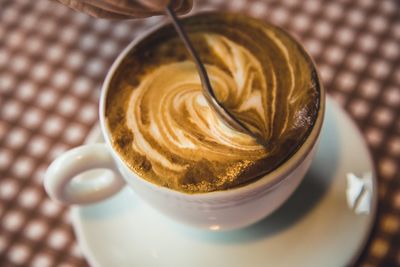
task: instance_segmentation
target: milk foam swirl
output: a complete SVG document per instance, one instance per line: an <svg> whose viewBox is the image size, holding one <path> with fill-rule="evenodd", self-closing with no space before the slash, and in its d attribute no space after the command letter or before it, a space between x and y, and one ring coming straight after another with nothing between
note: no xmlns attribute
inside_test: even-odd
<svg viewBox="0 0 400 267"><path fill-rule="evenodd" d="M138 88L132 91L126 115L128 125L135 137L133 142L134 150L146 156L151 162L157 174L157 165L175 172L184 172L192 161L198 161L205 158L212 161L221 161L246 159L253 160L265 155L264 150L249 136L238 132L226 126L209 107L202 94L200 79L193 63L189 61L184 61L161 66L147 75L143 80ZM231 66L233 73L228 73L214 66L206 66L214 89L222 102L232 99L233 106L239 111L253 109L263 121L266 114L262 108L260 91L252 88L251 84L255 76L263 77L259 63L248 51L221 36L215 35L205 35L207 40L222 59L227 60L226 65ZM171 158L156 149L162 146L162 151L167 150L176 157L180 159L178 164L176 159ZM230 52L222 50L229 46Z"/></svg>
<svg viewBox="0 0 400 267"><path fill-rule="evenodd" d="M116 103L124 103L123 113L116 116L123 118L117 127L110 123L110 128L124 129L121 133L114 129L114 144L130 165L140 176L152 182L184 192L206 192L230 188L250 181L257 168L271 170L292 153L304 138L315 120L316 108L315 104L318 94L312 80L309 63L299 49L289 39L266 27L249 35L262 33L263 43L244 43L246 36L240 35L243 39L236 39L217 31L211 32L199 31L191 36L203 45L202 50L206 59L206 67L214 90L218 99L250 128L264 136L270 146L266 149L257 144L252 137L234 130L225 125L209 106L202 94L201 84L195 65L187 58L176 60L168 60L159 64L149 64L147 71L132 76L138 77L138 82L133 85L126 83L120 86L123 94ZM154 57L159 57L161 52L168 56L168 49L176 44L171 41L154 52ZM123 136L133 136L126 141Z"/></svg>

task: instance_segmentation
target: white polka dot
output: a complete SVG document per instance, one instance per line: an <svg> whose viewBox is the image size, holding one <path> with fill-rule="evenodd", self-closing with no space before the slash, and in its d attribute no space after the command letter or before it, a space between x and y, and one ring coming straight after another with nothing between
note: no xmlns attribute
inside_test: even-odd
<svg viewBox="0 0 400 267"><path fill-rule="evenodd" d="M99 41L95 34L87 34L85 35L84 35L80 38L79 47L82 49L86 50L90 50L96 47L96 46Z"/></svg>
<svg viewBox="0 0 400 267"><path fill-rule="evenodd" d="M336 36L337 37L336 39L338 42L339 43L343 45L347 45L353 42L354 40L354 32L350 29L352 28L343 27L338 30Z"/></svg>
<svg viewBox="0 0 400 267"><path fill-rule="evenodd" d="M58 135L64 127L64 123L62 119L59 117L55 116L51 116L44 122L43 126L43 130L47 135L54 136Z"/></svg>
<svg viewBox="0 0 400 267"><path fill-rule="evenodd" d="M320 2L313 0L308 0L304 2L303 1L302 6L305 10L306 11L311 14L315 14L316 12L320 11Z"/></svg>
<svg viewBox="0 0 400 267"><path fill-rule="evenodd" d="M283 2L284 2L286 6L293 8L301 3L297 0L283 0Z"/></svg>
<svg viewBox="0 0 400 267"><path fill-rule="evenodd" d="M338 89L345 91L351 91L355 89L354 87L356 83L356 77L352 74L349 72L345 72L340 74L339 74L337 78L337 81L339 85L339 87Z"/></svg>
<svg viewBox="0 0 400 267"><path fill-rule="evenodd" d="M71 247L71 252L73 256L80 258L82 257L82 253L79 247L75 244Z"/></svg>
<svg viewBox="0 0 400 267"><path fill-rule="evenodd" d="M37 19L36 14L32 12L33 13L28 13L21 17L20 18L22 22L20 24L25 30L29 31L33 29L37 23Z"/></svg>
<svg viewBox="0 0 400 267"><path fill-rule="evenodd" d="M374 37L373 35L367 34L363 34L359 39L359 44L361 49L366 52L370 52L375 49L377 45L377 41Z"/></svg>
<svg viewBox="0 0 400 267"><path fill-rule="evenodd" d="M386 30L388 26L387 21L383 18L385 17L380 16L376 16L370 19L369 18L369 23L370 27L374 32L379 33L380 33Z"/></svg>
<svg viewBox="0 0 400 267"><path fill-rule="evenodd" d="M0 170L2 169L4 170L9 167L9 166L11 162L11 153L7 150L3 148L0 151Z"/></svg>
<svg viewBox="0 0 400 267"><path fill-rule="evenodd" d="M116 26L115 25L113 32L112 30L112 34L114 34L114 36L121 39L127 37L129 35L130 31L130 30L127 24L121 23Z"/></svg>
<svg viewBox="0 0 400 267"><path fill-rule="evenodd" d="M25 234L29 239L38 240L43 236L46 230L46 225L43 223L37 220L30 220L29 224L28 225L25 229Z"/></svg>
<svg viewBox="0 0 400 267"><path fill-rule="evenodd" d="M17 184L14 180L1 178L3 179L1 180L0 181L0 198L4 200L7 200L13 198L16 193L18 189L18 185Z"/></svg>
<svg viewBox="0 0 400 267"><path fill-rule="evenodd" d="M353 26L359 26L363 24L364 24L365 20L365 15L361 10L357 9L353 9L349 11L347 17L349 23Z"/></svg>
<svg viewBox="0 0 400 267"><path fill-rule="evenodd" d="M100 47L100 51L102 56L108 57L115 56L117 52L118 48L117 44L113 41L112 40L108 40L104 42L103 42Z"/></svg>
<svg viewBox="0 0 400 267"><path fill-rule="evenodd" d="M80 126L77 124L71 124L71 126L70 126L66 129L65 134L64 136L66 141L70 143L77 143L83 140L84 131L81 126Z"/></svg>
<svg viewBox="0 0 400 267"><path fill-rule="evenodd" d="M17 118L20 114L22 109L21 105L17 101L11 100L9 101L7 101L2 107L2 118L7 120L11 121Z"/></svg>
<svg viewBox="0 0 400 267"><path fill-rule="evenodd" d="M18 265L27 264L26 261L30 253L30 251L28 247L24 245L14 245L10 250L8 257L11 262Z"/></svg>
<svg viewBox="0 0 400 267"><path fill-rule="evenodd" d="M357 118L361 118L365 117L368 112L369 108L366 102L361 100L353 100L350 106L350 110L353 115Z"/></svg>
<svg viewBox="0 0 400 267"><path fill-rule="evenodd" d="M54 45L47 49L46 55L48 59L52 62L57 62L61 60L64 57L65 53L65 52L62 46L58 45Z"/></svg>
<svg viewBox="0 0 400 267"><path fill-rule="evenodd" d="M31 208L35 206L38 202L40 198L40 196L37 190L33 188L28 188L23 191L23 192L19 194L19 202L23 207L27 208Z"/></svg>
<svg viewBox="0 0 400 267"><path fill-rule="evenodd" d="M43 184L43 177L44 177L48 167L48 165L49 164L45 163L36 168L36 170L33 174L33 179L35 183L39 186L42 186Z"/></svg>
<svg viewBox="0 0 400 267"><path fill-rule="evenodd" d="M52 262L51 257L49 255L39 254L33 259L32 263L32 267L50 267Z"/></svg>
<svg viewBox="0 0 400 267"><path fill-rule="evenodd" d="M9 211L4 217L2 220L2 224L5 229L9 231L16 231L21 225L24 219L21 213L16 211Z"/></svg>
<svg viewBox="0 0 400 267"><path fill-rule="evenodd" d="M340 47L336 46L332 46L327 49L326 48L325 54L327 59L329 63L336 64L342 62L344 56L344 52L343 51Z"/></svg>
<svg viewBox="0 0 400 267"><path fill-rule="evenodd" d="M77 104L76 100L72 97L63 97L61 101L62 102L59 102L58 109L62 115L70 115L74 112L75 112L77 108Z"/></svg>
<svg viewBox="0 0 400 267"><path fill-rule="evenodd" d="M43 113L38 108L32 107L25 111L21 121L23 126L30 129L34 129L39 126L39 125L42 121L43 117Z"/></svg>
<svg viewBox="0 0 400 267"><path fill-rule="evenodd" d="M49 144L47 139L45 137L38 135L34 137L30 140L27 150L28 149L29 154L36 156L42 156L48 149Z"/></svg>
<svg viewBox="0 0 400 267"><path fill-rule="evenodd" d="M30 36L30 37L26 39L26 43L25 47L27 51L33 54L36 54L42 51L41 49L45 47L45 45L41 39L39 37L35 36Z"/></svg>
<svg viewBox="0 0 400 267"><path fill-rule="evenodd" d="M341 5L338 4L334 2L329 2L326 7L325 12L326 16L332 20L336 20L340 18L341 17L343 13L343 9L342 9ZM318 10L319 12L319 9Z"/></svg>
<svg viewBox="0 0 400 267"><path fill-rule="evenodd" d="M283 24L287 22L289 18L289 12L285 9L281 7L278 6L272 11L271 18L275 23L279 24Z"/></svg>
<svg viewBox="0 0 400 267"><path fill-rule="evenodd" d="M97 117L97 108L91 105L85 105L81 110L79 114L78 118L84 122L87 123L93 122Z"/></svg>
<svg viewBox="0 0 400 267"><path fill-rule="evenodd" d="M364 80L360 86L363 97L364 96L371 99L377 96L377 95L380 91L380 88L378 83L374 80Z"/></svg>
<svg viewBox="0 0 400 267"><path fill-rule="evenodd" d="M18 31L13 31L15 32L10 32L6 39L7 43L10 47L18 47L22 44L25 37L22 32Z"/></svg>
<svg viewBox="0 0 400 267"><path fill-rule="evenodd" d="M9 8L5 8L7 9L3 9L2 14L2 19L3 23L8 23L10 24L14 22L19 18L19 13L18 15L17 9Z"/></svg>
<svg viewBox="0 0 400 267"><path fill-rule="evenodd" d="M311 54L315 57L319 55L322 49L321 44L318 40L314 39L309 39L304 42L304 44L305 46L308 51Z"/></svg>
<svg viewBox="0 0 400 267"><path fill-rule="evenodd" d="M71 221L71 216L69 212L65 212L63 216L63 221L68 224L72 224L71 223L72 219Z"/></svg>
<svg viewBox="0 0 400 267"><path fill-rule="evenodd" d="M61 206L58 204L48 199L47 199L42 203L41 208L41 212L45 215L51 217L52 217L60 213L61 209Z"/></svg>
<svg viewBox="0 0 400 267"><path fill-rule="evenodd" d="M392 122L393 118L393 114L390 109L386 108L378 108L374 113L374 119L377 124L384 126L386 126Z"/></svg>
<svg viewBox="0 0 400 267"><path fill-rule="evenodd" d="M88 79L84 77L78 77L74 82L72 86L72 89L74 93L80 96L84 96L88 94L90 91L91 90L95 89L91 81L91 80Z"/></svg>
<svg viewBox="0 0 400 267"><path fill-rule="evenodd" d="M387 14L391 14L397 10L396 8L395 1L391 0L381 0L380 2L379 0L381 10L385 13Z"/></svg>
<svg viewBox="0 0 400 267"><path fill-rule="evenodd" d="M395 59L398 55L399 57L400 49L400 45L393 41L387 41L382 45L381 50L384 56L389 59Z"/></svg>
<svg viewBox="0 0 400 267"><path fill-rule="evenodd" d="M320 65L318 68L321 75L322 80L326 83L330 82L332 80L333 76L333 69L327 65Z"/></svg>
<svg viewBox="0 0 400 267"><path fill-rule="evenodd" d="M358 2L359 6L360 6L367 9L373 5L375 3L374 0L358 0Z"/></svg>
<svg viewBox="0 0 400 267"><path fill-rule="evenodd" d="M90 96L92 101L98 101L99 97L100 99L100 94L101 90L100 92L99 87L101 85L96 85L94 91L93 89Z"/></svg>
<svg viewBox="0 0 400 267"><path fill-rule="evenodd" d="M393 106L397 106L400 105L400 87L391 87L393 88L386 89L384 92L384 98L386 103Z"/></svg>
<svg viewBox="0 0 400 267"><path fill-rule="evenodd" d="M381 160L379 164L379 169L382 176L386 178L390 178L394 176L395 173L396 175L397 169L396 163L393 160L389 158L384 158L386 159Z"/></svg>
<svg viewBox="0 0 400 267"><path fill-rule="evenodd" d="M34 65L31 72L33 77L36 81L42 81L49 78L50 76L50 71L51 73L49 66L45 63L38 63Z"/></svg>
<svg viewBox="0 0 400 267"><path fill-rule="evenodd" d="M292 26L298 31L305 31L308 29L310 22L310 21L309 17L305 15L300 13L293 18L292 22Z"/></svg>
<svg viewBox="0 0 400 267"><path fill-rule="evenodd" d="M66 8L65 6L59 5L52 11L57 15L57 16L62 17L66 15L67 15L70 10L71 9ZM45 6L48 7L48 5Z"/></svg>
<svg viewBox="0 0 400 267"><path fill-rule="evenodd" d="M335 91L337 92L333 91L335 92L331 92L331 96L333 97L336 102L337 102L342 106L344 106L346 102L346 98L342 93Z"/></svg>
<svg viewBox="0 0 400 267"><path fill-rule="evenodd" d="M110 29L110 22L107 20L99 19L94 21L94 26L95 30L102 33L105 32Z"/></svg>
<svg viewBox="0 0 400 267"><path fill-rule="evenodd" d="M15 88L16 81L14 76L11 75L7 73L0 73L0 92L6 93L9 92L13 91Z"/></svg>
<svg viewBox="0 0 400 267"><path fill-rule="evenodd" d="M49 5L44 2L40 2L42 1L38 2L35 6L35 8L38 12L39 13L43 13L47 11L48 11L48 9ZM52 12L53 14L55 10L51 10Z"/></svg>
<svg viewBox="0 0 400 267"><path fill-rule="evenodd" d="M27 71L30 64L30 62L28 58L24 56L20 55L16 55L11 62L9 62L10 65L13 70L18 73L22 73Z"/></svg>
<svg viewBox="0 0 400 267"><path fill-rule="evenodd" d="M366 138L369 144L373 146L378 146L382 141L382 132L377 128L369 128L366 132Z"/></svg>
<svg viewBox="0 0 400 267"><path fill-rule="evenodd" d="M391 153L396 156L400 155L400 138L396 137L398 138L393 138L388 144L389 149L390 153Z"/></svg>
<svg viewBox="0 0 400 267"><path fill-rule="evenodd" d="M232 0L228 2L229 4L229 8L232 10L236 11L240 11L246 7L247 1L245 0Z"/></svg>
<svg viewBox="0 0 400 267"><path fill-rule="evenodd" d="M91 18L87 15L79 12L73 12L73 21L77 24L82 26L83 25L88 23L90 19Z"/></svg>
<svg viewBox="0 0 400 267"><path fill-rule="evenodd" d="M250 7L250 14L253 16L257 17L261 17L266 15L268 10L267 5L263 2L254 2Z"/></svg>
<svg viewBox="0 0 400 267"><path fill-rule="evenodd" d="M54 91L53 89L42 89L38 97L37 98L37 102L40 108L51 108L55 103L57 99L57 95Z"/></svg>
<svg viewBox="0 0 400 267"><path fill-rule="evenodd" d="M57 88L62 88L66 87L69 83L71 79L71 74L68 72L64 70L60 70L56 72L52 78L52 84Z"/></svg>
<svg viewBox="0 0 400 267"><path fill-rule="evenodd" d="M332 32L332 27L328 22L324 21L320 21L316 23L313 28L316 35L320 38L324 39L330 36Z"/></svg>
<svg viewBox="0 0 400 267"><path fill-rule="evenodd" d="M50 35L56 32L57 30L57 26L55 20L51 19L44 18L40 21L40 25L39 29L41 33L42 32L45 35Z"/></svg>
<svg viewBox="0 0 400 267"><path fill-rule="evenodd" d="M14 148L12 149L16 149L20 147L24 144L26 143L28 136L27 131L22 128L15 128L11 131L10 131L7 137L6 142L8 146Z"/></svg>
<svg viewBox="0 0 400 267"><path fill-rule="evenodd" d="M64 144L58 144L53 146L48 156L49 156L50 159L54 159L59 156L63 153L68 150L69 147Z"/></svg>
<svg viewBox="0 0 400 267"><path fill-rule="evenodd" d="M67 66L71 68L76 69L82 66L84 62L84 58L83 54L78 51L71 51L68 56L66 60L66 62Z"/></svg>
<svg viewBox="0 0 400 267"><path fill-rule="evenodd" d="M12 169L13 173L14 174L19 178L25 179L29 178L32 173L33 169L33 164L34 166L32 159L27 157L20 157L13 165Z"/></svg>
<svg viewBox="0 0 400 267"><path fill-rule="evenodd" d="M31 100L36 94L36 89L37 89L35 84L29 81L22 81L17 88L17 94L18 98L22 100L27 101Z"/></svg>
<svg viewBox="0 0 400 267"><path fill-rule="evenodd" d="M360 71L366 68L367 60L367 59L364 54L360 53L353 53L347 58L349 67L353 70L356 71Z"/></svg>
<svg viewBox="0 0 400 267"><path fill-rule="evenodd" d="M64 27L61 32L60 35L62 41L67 44L72 44L70 43L76 42L79 37L78 38L78 33L76 29L77 28L71 27Z"/></svg>
<svg viewBox="0 0 400 267"><path fill-rule="evenodd" d="M377 60L371 64L371 69L370 67L371 73L372 75L377 78L382 78L380 79L386 78L389 73L390 69L390 66L383 60Z"/></svg>
<svg viewBox="0 0 400 267"><path fill-rule="evenodd" d="M102 75L105 69L104 63L100 60L96 59L93 59L88 62L86 69L88 74L92 76L97 76Z"/></svg>
<svg viewBox="0 0 400 267"><path fill-rule="evenodd" d="M49 237L48 242L50 246L51 247L55 249L60 249L64 248L68 240L68 238L65 232L60 230L56 230L51 233Z"/></svg>

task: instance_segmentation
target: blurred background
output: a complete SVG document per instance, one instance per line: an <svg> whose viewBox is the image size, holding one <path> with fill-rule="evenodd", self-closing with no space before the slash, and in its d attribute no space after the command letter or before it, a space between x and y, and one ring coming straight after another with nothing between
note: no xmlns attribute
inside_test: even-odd
<svg viewBox="0 0 400 267"><path fill-rule="evenodd" d="M158 17L133 21L110 21L102 19L95 19L48 0L0 0L0 266L34 266L38 267L55 266L64 267L87 266L78 247L69 222L68 209L49 200L43 191L42 180L47 166L56 156L68 149L81 144L98 119L97 108L100 87L108 69L118 54L127 44L149 28L161 22L164 18ZM346 109L362 131L372 153L378 176L379 186L379 203L378 214L371 237L356 266L368 267L381 266L400 266L400 33L400 2L396 0L278 0L274 1L218 0L195 0L195 10L226 10L244 13L273 23L286 29L299 39L314 58L328 93Z"/></svg>

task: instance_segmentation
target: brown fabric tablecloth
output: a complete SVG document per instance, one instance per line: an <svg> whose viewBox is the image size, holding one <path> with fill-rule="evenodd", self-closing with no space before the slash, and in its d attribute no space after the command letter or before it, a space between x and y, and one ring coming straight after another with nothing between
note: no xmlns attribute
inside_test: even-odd
<svg viewBox="0 0 400 267"><path fill-rule="evenodd" d="M68 209L49 200L42 187L42 181L46 168L55 156L68 149L81 144L91 128L98 120L97 107L100 87L109 67L120 51L141 32L160 22L160 17L137 21L110 21L94 19L47 0L0 0L0 266L62 266L88 266L78 248L68 217ZM336 0L332 1L306 0L253 1L239 0L196 1L196 9L219 9L242 12L274 23L288 30L300 39L314 58L319 68L323 82L328 91L352 116L362 131L369 145L379 177L379 206L377 219L370 240L357 264L364 267L381 266L400 266L400 44L400 3L396 0Z"/></svg>

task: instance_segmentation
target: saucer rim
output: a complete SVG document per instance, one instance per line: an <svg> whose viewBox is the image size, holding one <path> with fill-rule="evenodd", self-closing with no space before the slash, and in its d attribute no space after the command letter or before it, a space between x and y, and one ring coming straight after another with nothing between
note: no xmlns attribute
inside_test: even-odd
<svg viewBox="0 0 400 267"><path fill-rule="evenodd" d="M334 112L341 112L348 120L348 121L352 126L352 132L354 130L356 135L363 137L360 141L367 152L367 157L370 165L372 177L371 176L372 184L372 192L371 207L368 216L368 222L366 227L365 234L361 239L360 245L355 249L352 257L346 266L353 266L359 259L367 244L370 237L377 218L378 202L378 181L377 174L370 147L368 145L364 136L356 123L346 110L338 103L331 96L327 95L326 102L326 106L331 105L333 108ZM97 261L95 256L90 251L89 245L84 238L85 234L83 229L82 220L80 220L79 211L80 207L77 205L73 205L70 209L69 213L73 230L79 247L84 257L91 267L104 267ZM98 142L99 137L102 137L101 130L99 123L97 122L90 131L83 144L89 144ZM125 186L116 194L122 194L122 191L127 190L127 186ZM328 115L326 111L325 116Z"/></svg>

